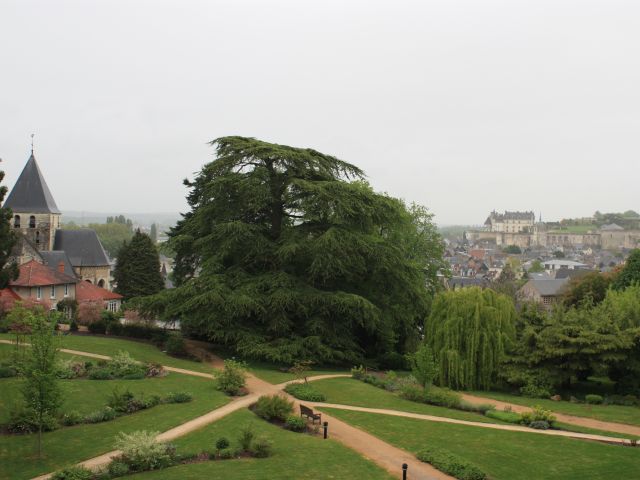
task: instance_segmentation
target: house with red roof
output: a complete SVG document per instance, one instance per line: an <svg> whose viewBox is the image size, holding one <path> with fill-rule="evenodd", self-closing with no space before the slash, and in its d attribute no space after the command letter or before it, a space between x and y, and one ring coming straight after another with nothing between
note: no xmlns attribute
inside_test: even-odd
<svg viewBox="0 0 640 480"><path fill-rule="evenodd" d="M10 282L8 287L0 292L0 300L6 308L10 308L15 301L26 300L42 304L51 309L55 309L60 301L67 300L75 300L78 304L85 303L101 303L104 308L114 312L120 309L122 296L93 284L88 281L80 280L74 275L69 275L66 270L70 268L61 261L54 269L35 260L32 260L19 266L19 275L17 279Z"/></svg>
<svg viewBox="0 0 640 480"><path fill-rule="evenodd" d="M76 300L78 304L85 303L102 303L105 309L115 313L120 309L123 296L95 285L88 281L81 281L76 284Z"/></svg>
<svg viewBox="0 0 640 480"><path fill-rule="evenodd" d="M19 266L19 275L16 280L12 280L9 284L10 289L23 300L27 300L48 305L53 309L57 307L57 303L65 299L76 299L76 291L77 277L66 274L63 264L58 265L58 268L54 269L33 260Z"/></svg>

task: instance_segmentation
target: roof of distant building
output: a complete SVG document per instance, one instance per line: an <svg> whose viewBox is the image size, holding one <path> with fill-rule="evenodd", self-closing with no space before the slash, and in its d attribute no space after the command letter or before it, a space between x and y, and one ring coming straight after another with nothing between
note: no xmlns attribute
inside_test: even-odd
<svg viewBox="0 0 640 480"><path fill-rule="evenodd" d="M81 303L82 302L101 301L116 300L123 299L122 295L110 291L93 284L87 281L79 281L76 286L76 300Z"/></svg>
<svg viewBox="0 0 640 480"><path fill-rule="evenodd" d="M19 275L17 279L10 282L10 286L21 287L43 286L67 284L78 282L76 278L44 265L34 260L32 260L19 267Z"/></svg>
<svg viewBox="0 0 640 480"><path fill-rule="evenodd" d="M493 210L485 222L485 225L491 224L493 220L494 221L520 220L535 221L535 213L531 211L527 212L523 212L515 211L511 212L506 210L503 214L501 214Z"/></svg>
<svg viewBox="0 0 640 480"><path fill-rule="evenodd" d="M470 277L450 277L447 282L450 288L454 288L458 287L462 288L476 286L484 287L488 284L488 280L479 276L474 278Z"/></svg>
<svg viewBox="0 0 640 480"><path fill-rule="evenodd" d="M557 296L563 293L569 282L569 278L559 279L534 279L529 280L528 284L536 289L541 296Z"/></svg>
<svg viewBox="0 0 640 480"><path fill-rule="evenodd" d="M595 271L595 270L584 268L578 269L560 269L556 271L555 275L555 279L562 279L566 278L570 279L579 278Z"/></svg>
<svg viewBox="0 0 640 480"><path fill-rule="evenodd" d="M4 205L5 208L11 208L14 213L46 213L61 214L40 170L32 152L30 157L9 195Z"/></svg>
<svg viewBox="0 0 640 480"><path fill-rule="evenodd" d="M560 267L564 266L569 267L586 267L587 265L586 264L570 260L556 259L552 259L554 260L546 260L542 262L545 266L549 265L550 266L556 266Z"/></svg>
<svg viewBox="0 0 640 480"><path fill-rule="evenodd" d="M63 274L64 273L70 276L76 276L71 263L65 251L41 251L40 254L43 259L45 265L46 265L53 269L59 270L60 265L62 264L64 268Z"/></svg>
<svg viewBox="0 0 640 480"><path fill-rule="evenodd" d="M82 229L78 230L57 230L55 235L54 250L63 251L67 254L71 264L75 267L90 266L106 266L110 265L108 257L95 231L90 229Z"/></svg>
<svg viewBox="0 0 640 480"><path fill-rule="evenodd" d="M599 229L602 231L622 231L625 229L624 228L614 223L610 224L604 225Z"/></svg>

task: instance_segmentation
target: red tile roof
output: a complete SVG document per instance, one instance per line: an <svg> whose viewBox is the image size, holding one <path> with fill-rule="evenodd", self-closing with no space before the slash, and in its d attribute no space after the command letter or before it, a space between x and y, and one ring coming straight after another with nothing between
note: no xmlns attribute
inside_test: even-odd
<svg viewBox="0 0 640 480"><path fill-rule="evenodd" d="M21 297L14 292L14 291L9 288L5 288L0 290L0 300L21 300Z"/></svg>
<svg viewBox="0 0 640 480"><path fill-rule="evenodd" d="M76 286L76 299L79 303L83 302L116 300L124 298L118 294L97 286L87 281L80 281Z"/></svg>
<svg viewBox="0 0 640 480"><path fill-rule="evenodd" d="M41 264L34 260L24 264L19 267L19 275L18 279L11 281L10 286L32 287L33 286L44 286L66 284L76 283L77 279L68 275Z"/></svg>

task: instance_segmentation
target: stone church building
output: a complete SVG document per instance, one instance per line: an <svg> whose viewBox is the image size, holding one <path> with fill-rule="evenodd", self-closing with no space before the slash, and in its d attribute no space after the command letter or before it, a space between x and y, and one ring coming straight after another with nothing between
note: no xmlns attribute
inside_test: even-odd
<svg viewBox="0 0 640 480"><path fill-rule="evenodd" d="M13 226L18 235L18 241L11 255L19 266L34 261L82 281L110 290L111 265L108 257L95 231L90 229L64 230L60 228L61 214L39 168L32 150L26 165L4 203L4 207L13 210Z"/></svg>

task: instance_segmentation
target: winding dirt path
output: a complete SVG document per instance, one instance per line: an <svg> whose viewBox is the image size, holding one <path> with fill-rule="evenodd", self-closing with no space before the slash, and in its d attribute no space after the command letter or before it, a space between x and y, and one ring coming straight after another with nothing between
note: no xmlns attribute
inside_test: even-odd
<svg viewBox="0 0 640 480"><path fill-rule="evenodd" d="M640 427L631 425L612 422L602 421L590 418L564 414L553 412L554 415L559 422L595 429L625 434L636 437L640 437ZM531 408L524 406L468 394L462 394L462 399L473 404L494 404L498 410L502 410L506 407L517 413L527 412L531 410Z"/></svg>

